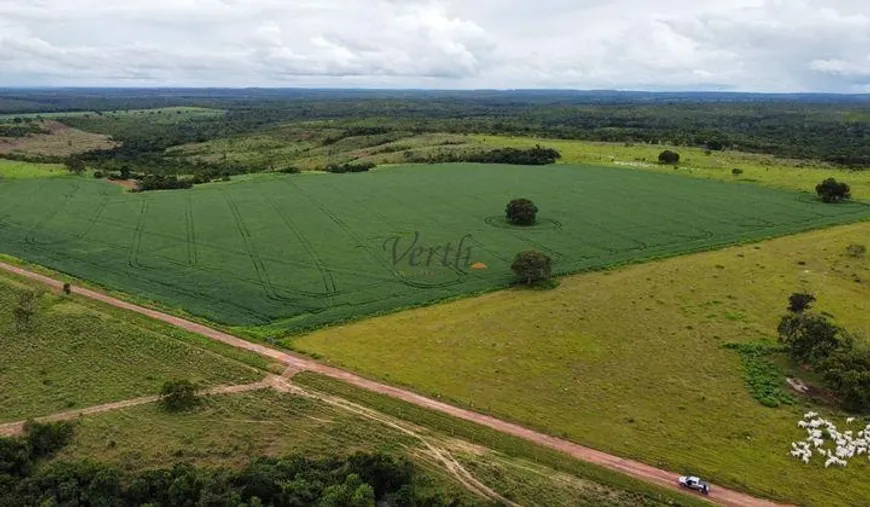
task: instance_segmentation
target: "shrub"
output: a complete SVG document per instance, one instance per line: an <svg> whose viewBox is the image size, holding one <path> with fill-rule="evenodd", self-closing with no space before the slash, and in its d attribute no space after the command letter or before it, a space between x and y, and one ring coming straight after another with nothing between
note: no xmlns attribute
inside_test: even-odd
<svg viewBox="0 0 870 507"><path fill-rule="evenodd" d="M744 172L743 170L738 168L735 168L731 170L733 176L741 176Z"/></svg>
<svg viewBox="0 0 870 507"><path fill-rule="evenodd" d="M160 395L160 404L166 410L172 412L176 412L189 410L195 407L199 402L198 393L200 388L188 380L173 380L165 383L162 387Z"/></svg>
<svg viewBox="0 0 870 507"><path fill-rule="evenodd" d="M818 185L816 187L816 191L825 203L834 203L851 198L851 192L850 187L848 184L840 182L833 178L828 178Z"/></svg>
<svg viewBox="0 0 870 507"><path fill-rule="evenodd" d="M540 282L548 280L551 275L551 258L545 254L537 251L532 250L523 252L517 254L511 268L519 282L531 285Z"/></svg>
<svg viewBox="0 0 870 507"><path fill-rule="evenodd" d="M530 200L523 198L519 198L509 202L506 208L506 217L510 224L527 226L535 223L538 210L537 206Z"/></svg>
<svg viewBox="0 0 870 507"><path fill-rule="evenodd" d="M102 179L106 177L105 173L99 170L98 170L93 173L93 177L96 179Z"/></svg>
<svg viewBox="0 0 870 507"><path fill-rule="evenodd" d="M661 152L658 159L661 164L670 165L674 165L679 163L680 159L680 155L677 153L670 150L666 150Z"/></svg>
<svg viewBox="0 0 870 507"><path fill-rule="evenodd" d="M861 258L865 257L867 250L866 246L861 244L851 244L846 249L849 256L857 258Z"/></svg>
<svg viewBox="0 0 870 507"><path fill-rule="evenodd" d="M31 329L33 318L36 313L39 297L39 293L31 291L24 291L19 294L17 305L13 308L12 313L17 330L22 331L27 331Z"/></svg>
<svg viewBox="0 0 870 507"><path fill-rule="evenodd" d="M287 174L297 174L301 172L301 171L298 167L294 166L290 166L280 169L279 168L276 172Z"/></svg>
<svg viewBox="0 0 870 507"><path fill-rule="evenodd" d="M794 293L789 296L788 312L797 313L802 313L809 309L816 300L815 295L804 293Z"/></svg>
<svg viewBox="0 0 870 507"><path fill-rule="evenodd" d="M345 173L366 172L376 167L376 164L369 162L365 163L358 163L330 164L326 166L325 171L332 173Z"/></svg>

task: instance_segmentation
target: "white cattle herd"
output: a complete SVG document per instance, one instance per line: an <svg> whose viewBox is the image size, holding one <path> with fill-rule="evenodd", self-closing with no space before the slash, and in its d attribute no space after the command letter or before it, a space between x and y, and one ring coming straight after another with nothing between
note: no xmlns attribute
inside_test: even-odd
<svg viewBox="0 0 870 507"><path fill-rule="evenodd" d="M848 461L857 456L870 455L870 424L856 433L851 430L840 432L832 422L822 418L815 412L808 412L797 425L807 431L808 438L804 441L792 443L791 455L807 464L814 454L825 459L825 468L833 465L845 467ZM836 449L825 448L826 440L836 445ZM855 420L854 416L846 419L846 425L854 424Z"/></svg>

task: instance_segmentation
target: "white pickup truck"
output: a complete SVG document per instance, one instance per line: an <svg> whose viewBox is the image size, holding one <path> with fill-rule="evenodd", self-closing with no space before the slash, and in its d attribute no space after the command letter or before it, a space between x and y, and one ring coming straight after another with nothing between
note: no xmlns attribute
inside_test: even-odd
<svg viewBox="0 0 870 507"><path fill-rule="evenodd" d="M678 480L679 485L685 488L700 492L705 495L709 494L710 490L710 485L706 482L697 477L693 476L681 476Z"/></svg>

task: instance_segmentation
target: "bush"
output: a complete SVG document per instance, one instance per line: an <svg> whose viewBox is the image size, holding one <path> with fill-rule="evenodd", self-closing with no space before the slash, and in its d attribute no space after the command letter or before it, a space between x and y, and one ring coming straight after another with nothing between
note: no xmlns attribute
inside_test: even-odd
<svg viewBox="0 0 870 507"><path fill-rule="evenodd" d="M788 312L797 313L802 313L810 309L812 305L816 300L815 295L804 293L794 293L789 296Z"/></svg>
<svg viewBox="0 0 870 507"><path fill-rule="evenodd" d="M532 250L518 253L511 267L518 281L529 285L549 280L551 273L551 267L552 261L550 257L543 253Z"/></svg>
<svg viewBox="0 0 870 507"><path fill-rule="evenodd" d="M857 258L864 258L866 254L867 250L866 246L859 244L852 244L847 247L847 254L852 257Z"/></svg>
<svg viewBox="0 0 870 507"><path fill-rule="evenodd" d="M279 168L276 172L287 174L297 174L301 172L301 171L298 167L292 166L290 166L280 169Z"/></svg>
<svg viewBox="0 0 870 507"><path fill-rule="evenodd" d="M735 168L731 170L733 176L741 176L744 172L743 170L738 168Z"/></svg>
<svg viewBox="0 0 870 507"><path fill-rule="evenodd" d="M196 407L199 402L198 393L200 388L188 380L173 380L165 383L162 387L160 395L160 404L166 410L172 412L186 411Z"/></svg>
<svg viewBox="0 0 870 507"><path fill-rule="evenodd" d="M833 178L828 178L818 185L816 187L816 191L825 203L834 203L849 199L851 198L851 192L850 187L848 184L840 182Z"/></svg>
<svg viewBox="0 0 870 507"><path fill-rule="evenodd" d="M531 200L522 198L516 199L509 202L506 208L506 217L509 222L514 225L521 225L523 226L534 225L538 208Z"/></svg>
<svg viewBox="0 0 870 507"><path fill-rule="evenodd" d="M347 173L366 172L376 167L376 164L369 162L365 163L360 163L356 164L352 163L336 164L330 164L326 166L325 171L332 173Z"/></svg>
<svg viewBox="0 0 870 507"><path fill-rule="evenodd" d="M679 163L680 159L680 155L677 153L670 150L666 150L661 152L658 158L659 163L667 165L674 165Z"/></svg>
<svg viewBox="0 0 870 507"><path fill-rule="evenodd" d="M101 179L105 178L106 174L99 170L98 170L93 173L93 177L96 179Z"/></svg>

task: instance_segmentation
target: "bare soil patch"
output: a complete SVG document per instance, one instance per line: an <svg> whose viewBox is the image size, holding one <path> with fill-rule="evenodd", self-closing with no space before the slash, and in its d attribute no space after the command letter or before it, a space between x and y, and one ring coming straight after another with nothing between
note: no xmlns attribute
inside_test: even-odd
<svg viewBox="0 0 870 507"><path fill-rule="evenodd" d="M114 147L118 144L105 135L91 133L72 128L56 121L44 121L40 124L49 133L37 134L31 134L24 137L0 137L0 154L16 154L36 156L53 156L64 157L97 149L109 149Z"/></svg>

